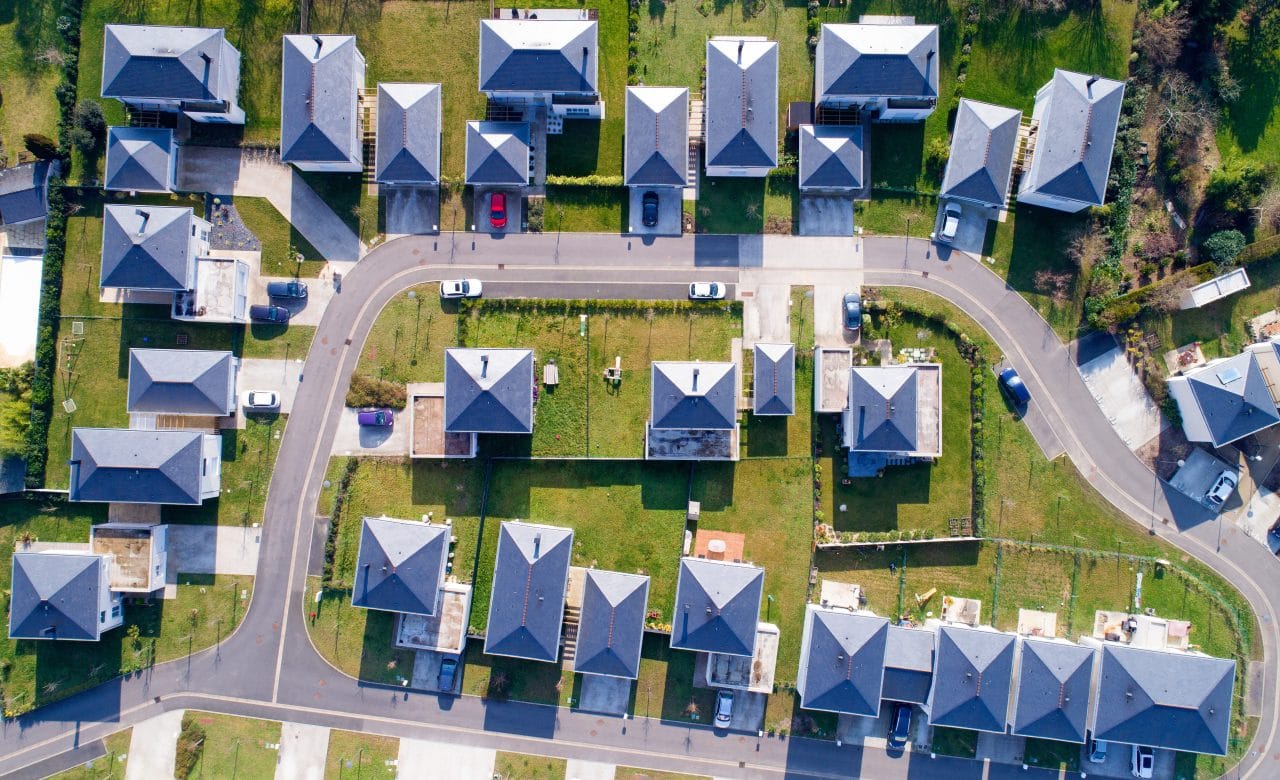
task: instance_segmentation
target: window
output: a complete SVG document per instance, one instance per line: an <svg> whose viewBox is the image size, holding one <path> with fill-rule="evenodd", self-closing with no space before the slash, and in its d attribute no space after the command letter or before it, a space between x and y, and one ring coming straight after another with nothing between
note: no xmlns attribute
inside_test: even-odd
<svg viewBox="0 0 1280 780"><path fill-rule="evenodd" d="M106 613L107 612L104 611L100 612L100 623L105 623L106 617Z"/></svg>
<svg viewBox="0 0 1280 780"><path fill-rule="evenodd" d="M112 607L111 611L111 615L114 619L120 617L121 613L121 607L118 603Z"/></svg>

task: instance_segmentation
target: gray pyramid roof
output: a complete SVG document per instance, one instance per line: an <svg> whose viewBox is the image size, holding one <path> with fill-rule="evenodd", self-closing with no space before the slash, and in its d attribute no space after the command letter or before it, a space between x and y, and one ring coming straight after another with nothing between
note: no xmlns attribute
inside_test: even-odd
<svg viewBox="0 0 1280 780"><path fill-rule="evenodd" d="M843 610L834 610L808 605L806 612L801 662L804 668L801 678L800 692L803 708L874 717L879 713L889 622L887 618L856 614Z"/></svg>
<svg viewBox="0 0 1280 780"><path fill-rule="evenodd" d="M753 408L755 415L790 415L795 413L795 384L794 379L795 349L793 344L779 344L757 343L754 347L753 376Z"/></svg>
<svg viewBox="0 0 1280 780"><path fill-rule="evenodd" d="M234 413L236 402L235 395L236 361L230 351L151 349L129 349L128 408L130 412L223 416Z"/></svg>
<svg viewBox="0 0 1280 780"><path fill-rule="evenodd" d="M167 128L113 127L108 129L105 188L111 190L154 192L164 192L170 189L170 174L172 161L173 131Z"/></svg>
<svg viewBox="0 0 1280 780"><path fill-rule="evenodd" d="M885 659L885 669L882 690L882 698L894 701L924 704L927 700L932 679L935 638L933 631L902 626L890 625L888 632Z"/></svg>
<svg viewBox="0 0 1280 780"><path fill-rule="evenodd" d="M681 560L675 600L671 644L673 648L751 657L754 652L764 575L764 570L753 565L685 557Z"/></svg>
<svg viewBox="0 0 1280 780"><path fill-rule="evenodd" d="M525 349L478 348L450 348L445 352L445 431L452 433L531 433L533 425L533 379L534 363L532 350Z"/></svg>
<svg viewBox="0 0 1280 780"><path fill-rule="evenodd" d="M635 186L685 186L688 166L688 88L631 86L626 91L625 184Z"/></svg>
<svg viewBox="0 0 1280 780"><path fill-rule="evenodd" d="M639 575L591 569L586 573L574 664L575 672L605 675L634 679L638 677L650 577Z"/></svg>
<svg viewBox="0 0 1280 780"><path fill-rule="evenodd" d="M1227 754L1233 686L1236 668L1235 661L1189 653L1148 650L1107 643L1102 648L1101 672L1096 694L1094 737L1102 740L1218 755Z"/></svg>
<svg viewBox="0 0 1280 780"><path fill-rule="evenodd" d="M1016 150L1022 113L1016 110L970 100L962 99L959 104L951 145L951 149L941 190L941 196L962 198L993 206L1004 206L1008 196L1013 157Z"/></svg>
<svg viewBox="0 0 1280 780"><path fill-rule="evenodd" d="M223 29L137 25L107 24L104 33L102 83L101 96L116 98L146 98L193 101L235 100L238 84L228 77L224 57L235 57L235 50L225 43Z"/></svg>
<svg viewBox="0 0 1280 780"><path fill-rule="evenodd" d="M60 164L55 161L38 161L0 169L0 225L17 224L43 218L47 215L47 184L50 177L60 174Z"/></svg>
<svg viewBox="0 0 1280 780"><path fill-rule="evenodd" d="M857 189L863 187L863 130L861 126L801 125L799 132L799 186L803 189Z"/></svg>
<svg viewBox="0 0 1280 780"><path fill-rule="evenodd" d="M844 446L851 450L870 452L912 452L918 450L917 431L917 371L911 366L859 366L851 369L848 408L845 412L844 431Z"/></svg>
<svg viewBox="0 0 1280 780"><path fill-rule="evenodd" d="M378 87L378 114L376 147L377 181L384 182L431 184L440 183L441 88L440 84L380 83Z"/></svg>
<svg viewBox="0 0 1280 780"><path fill-rule="evenodd" d="M1005 732L1016 636L1004 633L956 626L943 626L938 629L934 681L931 697L930 724L983 731Z"/></svg>
<svg viewBox="0 0 1280 780"><path fill-rule="evenodd" d="M729 430L736 426L736 365L729 362L666 362L654 361L652 367L651 427L658 429Z"/></svg>
<svg viewBox="0 0 1280 780"><path fill-rule="evenodd" d="M558 659L560 638L574 531L569 529L516 522L503 522L500 530L484 649L487 654L509 656L554 663Z"/></svg>
<svg viewBox="0 0 1280 780"><path fill-rule="evenodd" d="M392 612L435 615L438 589L443 580L449 544L449 530L446 526L387 518L364 517L352 597L353 606Z"/></svg>
<svg viewBox="0 0 1280 780"><path fill-rule="evenodd" d="M507 20L481 20L480 41L480 91L485 92L529 92L592 93L597 91L597 22L581 20Z"/></svg>
<svg viewBox="0 0 1280 780"><path fill-rule="evenodd" d="M1245 352L1186 375L1188 387L1211 435L1215 445L1221 446L1280 422L1280 415L1254 352Z"/></svg>
<svg viewBox="0 0 1280 780"><path fill-rule="evenodd" d="M99 284L103 287L133 288L178 291L189 289L194 279L195 258L189 251L194 216L190 208L145 205L109 204L104 208L101 275Z"/></svg>
<svg viewBox="0 0 1280 780"><path fill-rule="evenodd" d="M71 459L72 465L70 499L76 501L197 505L201 503L201 477L204 433L198 431L75 428L72 433Z"/></svg>
<svg viewBox="0 0 1280 780"><path fill-rule="evenodd" d="M711 166L773 167L777 165L778 129L778 47L776 41L736 38L711 38L707 43L707 62L705 119L706 123L706 165Z"/></svg>
<svg viewBox="0 0 1280 780"><path fill-rule="evenodd" d="M938 91L939 34L937 25L824 24L815 55L816 81L819 101L828 96L937 97Z"/></svg>
<svg viewBox="0 0 1280 780"><path fill-rule="evenodd" d="M98 555L55 552L15 552L13 556L9 632L10 639L53 639L95 641L99 638L99 600L103 557Z"/></svg>
<svg viewBox="0 0 1280 780"><path fill-rule="evenodd" d="M498 185L527 186L530 174L530 129L528 124L523 122L507 122L469 121L467 125L466 148L466 183L474 185Z"/></svg>
<svg viewBox="0 0 1280 780"><path fill-rule="evenodd" d="M1079 743L1086 741L1086 723L1095 654L1092 648L1046 639L1023 638L1013 722L1013 733L1025 736Z"/></svg>
<svg viewBox="0 0 1280 780"><path fill-rule="evenodd" d="M1020 191L1031 190L1095 205L1103 205L1125 86L1123 82L1067 71L1055 70L1048 94L1036 101L1047 100L1042 111L1038 105L1039 129L1030 168L1020 184Z"/></svg>
<svg viewBox="0 0 1280 780"><path fill-rule="evenodd" d="M353 154L359 156L361 144L358 128L357 108L358 92L363 86L364 64L354 36L332 35L285 35L283 44L282 81L281 159L286 162L346 162Z"/></svg>

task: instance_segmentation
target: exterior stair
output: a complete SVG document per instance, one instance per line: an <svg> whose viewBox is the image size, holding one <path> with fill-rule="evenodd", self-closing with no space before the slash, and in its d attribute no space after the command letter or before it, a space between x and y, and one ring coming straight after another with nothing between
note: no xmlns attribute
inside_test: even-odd
<svg viewBox="0 0 1280 780"><path fill-rule="evenodd" d="M577 637L581 612L579 607L571 605L566 605L564 619L563 639L562 666L567 668L571 667L576 656Z"/></svg>

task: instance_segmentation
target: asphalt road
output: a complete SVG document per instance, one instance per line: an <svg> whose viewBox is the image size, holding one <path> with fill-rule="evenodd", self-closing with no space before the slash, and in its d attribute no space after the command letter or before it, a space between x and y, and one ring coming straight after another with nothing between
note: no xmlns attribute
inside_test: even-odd
<svg viewBox="0 0 1280 780"><path fill-rule="evenodd" d="M97 739L121 727L174 708L198 708L406 736L721 776L902 777L988 777L1037 775L1014 768L919 754L899 756L814 740L763 738L653 720L619 719L524 703L450 699L359 683L327 665L306 634L303 596L314 513L348 380L377 314L388 300L408 286L449 277L478 276L494 294L569 297L667 297L680 295L690 280L736 281L737 238L699 236L651 240L584 234L492 237L462 234L398 239L377 247L349 273L325 313L307 358L290 425L286 428L268 493L258 575L250 607L240 627L219 646L86 691L4 724L0 734L0 772L13 772L82 746L89 752ZM965 310L989 331L1027 382L1035 401L1027 422L1046 452L1065 451L1102 494L1128 516L1214 567L1239 588L1257 612L1267 662L1262 723L1255 745L1239 768L1241 777L1280 777L1276 747L1276 616L1265 594L1280 593L1280 567L1263 548L1231 530L1216 551L1216 528L1197 511L1169 499L1162 487L1115 434L1075 371L1070 355L1036 312L989 270L962 255L940 260L925 241L868 237L860 253L868 285L904 285L936 292ZM787 265L790 283L804 284L805 270L794 259Z"/></svg>

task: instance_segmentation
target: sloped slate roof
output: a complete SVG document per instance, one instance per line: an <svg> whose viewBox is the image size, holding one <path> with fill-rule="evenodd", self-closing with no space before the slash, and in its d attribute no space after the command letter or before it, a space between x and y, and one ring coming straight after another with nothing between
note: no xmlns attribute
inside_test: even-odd
<svg viewBox="0 0 1280 780"><path fill-rule="evenodd" d="M643 636L650 577L639 575L592 569L586 572L574 664L574 671L634 679L638 677L641 647Z"/></svg>
<svg viewBox="0 0 1280 780"><path fill-rule="evenodd" d="M573 542L573 530L563 528L514 522L503 522L500 530L484 649L484 653L524 658L537 661L554 662L558 659L561 627L565 603L568 572Z"/></svg>
<svg viewBox="0 0 1280 780"><path fill-rule="evenodd" d="M1107 643L1103 645L1093 733L1096 739L1218 755L1226 755L1236 666L1235 661L1187 653L1155 651Z"/></svg>
<svg viewBox="0 0 1280 780"><path fill-rule="evenodd" d="M873 452L911 452L917 450L917 384L916 369L909 366L859 366L851 369L848 408L845 412L844 432L845 446L851 450Z"/></svg>
<svg viewBox="0 0 1280 780"><path fill-rule="evenodd" d="M110 204L104 208L101 275L101 287L135 288L180 291L187 289L195 258L189 253L193 215L191 208L144 205Z"/></svg>
<svg viewBox="0 0 1280 780"><path fill-rule="evenodd" d="M222 416L235 413L235 359L230 351L148 349L130 349L127 409L131 412Z"/></svg>
<svg viewBox="0 0 1280 780"><path fill-rule="evenodd" d="M736 424L736 365L728 362L670 362L654 361L652 367L651 427L658 429L731 430Z"/></svg>
<svg viewBox="0 0 1280 780"><path fill-rule="evenodd" d="M173 143L173 130L165 128L112 127L108 129L105 188L112 190L159 192L170 190L171 151Z"/></svg>
<svg viewBox="0 0 1280 780"><path fill-rule="evenodd" d="M801 125L799 132L799 186L803 189L860 189L863 185L863 129L860 125L846 126L824 125Z"/></svg>
<svg viewBox="0 0 1280 780"><path fill-rule="evenodd" d="M888 618L856 614L842 610L831 610L807 605L801 663L805 666L801 695L803 708L875 717L879 712L889 624Z"/></svg>
<svg viewBox="0 0 1280 780"><path fill-rule="evenodd" d="M885 669L882 690L882 698L895 701L923 704L927 701L932 679L935 638L933 631L902 626L890 625L888 632L885 659Z"/></svg>
<svg viewBox="0 0 1280 780"><path fill-rule="evenodd" d="M711 166L754 167L773 167L777 165L778 127L778 49L777 42L734 38L712 38L707 42L706 117L706 165Z"/></svg>
<svg viewBox="0 0 1280 780"><path fill-rule="evenodd" d="M281 160L285 162L343 162L359 152L361 140L358 136L357 102L359 89L363 87L364 66L354 36L332 35L285 35L283 44L282 79Z"/></svg>
<svg viewBox="0 0 1280 780"><path fill-rule="evenodd" d="M449 528L440 525L387 518L364 517L352 594L352 606L386 611L427 615L435 615L438 590L443 578L449 543Z"/></svg>
<svg viewBox="0 0 1280 780"><path fill-rule="evenodd" d="M1080 743L1086 741L1086 723L1095 653L1092 648L1045 639L1025 638L1022 643L1012 732L1019 735Z"/></svg>
<svg viewBox="0 0 1280 780"><path fill-rule="evenodd" d="M469 121L467 125L466 148L466 183L474 185L501 185L524 186L528 184L530 172L530 129L528 124L523 122L507 122Z"/></svg>
<svg viewBox="0 0 1280 780"><path fill-rule="evenodd" d="M720 653L750 657L754 652L763 582L764 570L753 565L685 557L681 561L675 599L671 648Z"/></svg>
<svg viewBox="0 0 1280 780"><path fill-rule="evenodd" d="M588 93L597 91L597 22L574 20L482 20L480 34L480 91Z"/></svg>
<svg viewBox="0 0 1280 780"><path fill-rule="evenodd" d="M439 183L440 169L441 92L440 84L380 83L378 87L378 114L376 140L376 177L379 182L434 184Z"/></svg>
<svg viewBox="0 0 1280 780"><path fill-rule="evenodd" d="M102 85L101 96L116 98L147 98L196 101L235 100L235 85L223 83L224 34L222 29L137 25L107 24L104 31Z"/></svg>
<svg viewBox="0 0 1280 780"><path fill-rule="evenodd" d="M795 384L794 380L795 348L793 344L777 344L757 343L754 347L753 378L753 407L755 415L792 415L795 410Z"/></svg>
<svg viewBox="0 0 1280 780"><path fill-rule="evenodd" d="M60 170L60 164L55 161L35 161L0 170L0 225L17 224L47 217L47 184L51 171L56 175Z"/></svg>
<svg viewBox="0 0 1280 780"><path fill-rule="evenodd" d="M962 198L994 206L1003 206L1007 201L1014 154L1016 150L1022 113L1016 110L970 100L962 99L959 104L948 161L940 196Z"/></svg>
<svg viewBox="0 0 1280 780"><path fill-rule="evenodd" d="M941 626L937 632L937 644L930 719L930 724L997 732L1005 732L1016 638L1010 634L955 626Z"/></svg>
<svg viewBox="0 0 1280 780"><path fill-rule="evenodd" d="M937 25L895 25L823 24L816 54L818 100L830 95L901 97L936 97L938 93L938 66L939 38Z"/></svg>
<svg viewBox="0 0 1280 780"><path fill-rule="evenodd" d="M1123 82L1057 69L1050 84L1052 89L1043 99L1048 101L1039 115L1039 129L1030 169L1020 185L1022 191L1030 190L1096 205L1103 205L1125 86Z"/></svg>
<svg viewBox="0 0 1280 780"><path fill-rule="evenodd" d="M102 556L87 554L15 552L13 556L9 630L9 638L42 639L97 640L99 636L98 607L103 561Z"/></svg>
<svg viewBox="0 0 1280 780"><path fill-rule="evenodd" d="M533 352L527 349L451 348L445 354L445 431L453 433L475 432L486 433L531 433L533 424L532 394L533 390Z"/></svg>
<svg viewBox="0 0 1280 780"><path fill-rule="evenodd" d="M71 461L79 466L72 469L71 499L77 501L197 505L201 503L201 480L203 433L198 431L75 428L72 434Z"/></svg>
<svg viewBox="0 0 1280 780"><path fill-rule="evenodd" d="M688 88L630 86L626 92L625 184L635 186L686 186L688 160Z"/></svg>
<svg viewBox="0 0 1280 780"><path fill-rule="evenodd" d="M1188 388L1193 396L1199 412L1217 445L1221 446L1279 422L1280 417L1255 354L1247 351L1186 375Z"/></svg>

